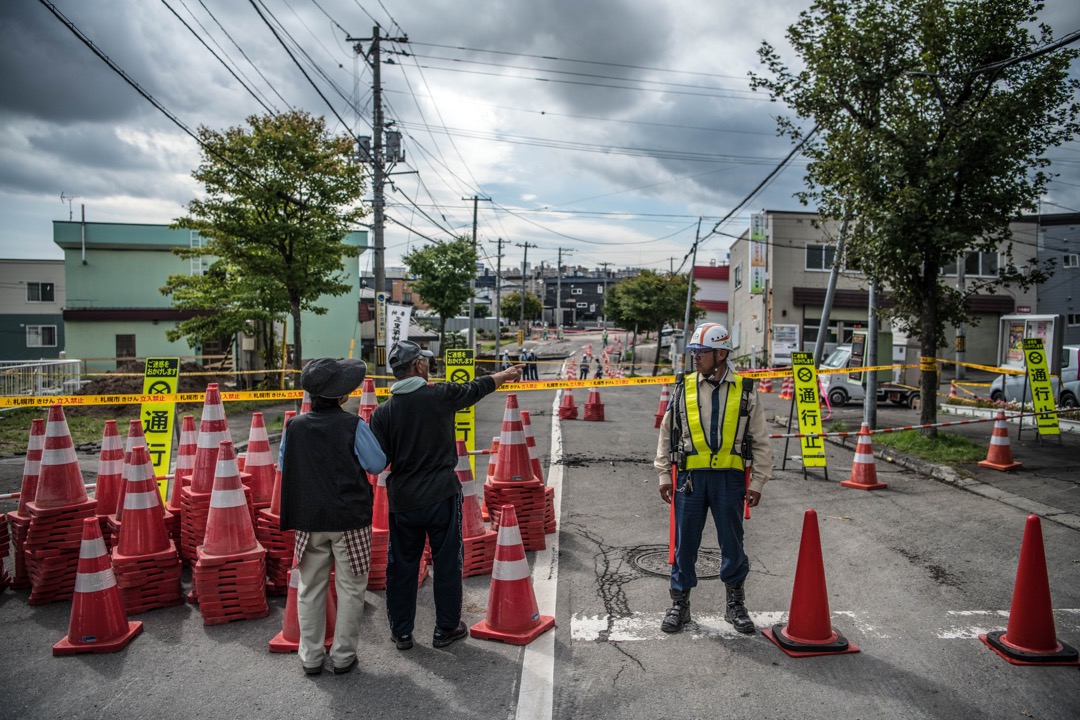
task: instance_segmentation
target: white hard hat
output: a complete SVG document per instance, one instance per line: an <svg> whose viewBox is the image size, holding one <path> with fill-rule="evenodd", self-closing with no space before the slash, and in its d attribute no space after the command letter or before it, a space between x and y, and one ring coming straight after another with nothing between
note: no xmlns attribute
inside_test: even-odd
<svg viewBox="0 0 1080 720"><path fill-rule="evenodd" d="M717 323L703 323L696 328L686 349L691 350L705 350L710 349L731 351L733 347L729 332L724 326Z"/></svg>

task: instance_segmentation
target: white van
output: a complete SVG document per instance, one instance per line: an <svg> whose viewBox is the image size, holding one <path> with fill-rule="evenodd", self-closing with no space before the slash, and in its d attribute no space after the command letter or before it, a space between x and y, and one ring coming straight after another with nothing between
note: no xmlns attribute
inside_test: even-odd
<svg viewBox="0 0 1080 720"><path fill-rule="evenodd" d="M866 396L863 381L863 373L853 372L837 372L819 375L823 395L827 397L831 407L841 407L850 401L864 401ZM879 380L877 387L877 398L879 402L887 401L893 404L917 409L920 395L918 390ZM842 369L851 367L852 345L846 344L839 346L827 356L820 368L824 369Z"/></svg>

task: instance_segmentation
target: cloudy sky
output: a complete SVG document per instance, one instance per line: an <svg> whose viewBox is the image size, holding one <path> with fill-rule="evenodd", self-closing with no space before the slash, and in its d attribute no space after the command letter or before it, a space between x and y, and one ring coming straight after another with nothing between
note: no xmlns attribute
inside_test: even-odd
<svg viewBox="0 0 1080 720"><path fill-rule="evenodd" d="M369 38L376 23L391 37L409 36L410 43L389 43L382 70L387 117L401 129L406 156L388 193L387 263L392 266L411 245L472 232L472 196L480 194L478 231L482 251L494 267L497 237L505 240L503 265L518 264L528 242L530 263L555 263L558 248L572 249L563 261L591 266L676 268L693 241L698 216L710 230L790 152L790 141L776 136L774 116L784 110L748 88L747 71L760 69L755 50L767 39L794 63L783 33L810 0L774 0L752 3L723 0L490 0L482 4L432 0L259 0L258 4L334 109L319 97L251 4L234 0L59 0L54 4L95 46L188 128L239 126L251 114L295 108L325 115L334 131L370 135L372 72L354 54L346 36ZM52 239L52 220L78 219L82 204L88 221L166 223L179 216L199 188L189 175L201 158L197 144L96 56L41 3L30 0L0 2L0 257L62 258ZM797 161L719 231L736 235L746 229L753 209L800 209L792 194L802 186L803 164ZM1052 151L1060 177L1045 198L1044 213L1080 209L1080 142ZM1059 37L1080 28L1080 7L1073 1L1050 0L1043 16ZM699 262L722 257L731 239L720 233L703 246Z"/></svg>

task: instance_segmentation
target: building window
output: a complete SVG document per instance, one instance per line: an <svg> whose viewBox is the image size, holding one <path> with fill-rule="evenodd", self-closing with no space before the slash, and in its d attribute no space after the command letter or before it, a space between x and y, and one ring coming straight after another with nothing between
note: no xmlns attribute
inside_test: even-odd
<svg viewBox="0 0 1080 720"><path fill-rule="evenodd" d="M741 288L742 284L742 265L740 264L735 266L733 276L734 288L737 289Z"/></svg>
<svg viewBox="0 0 1080 720"><path fill-rule="evenodd" d="M26 343L27 347L57 347L57 329L55 325L28 325L26 328Z"/></svg>
<svg viewBox="0 0 1080 720"><path fill-rule="evenodd" d="M27 282L27 302L54 302L54 283L31 282Z"/></svg>
<svg viewBox="0 0 1080 720"><path fill-rule="evenodd" d="M1062 265L1063 268L1075 268L1080 267L1080 255L1074 253L1064 254Z"/></svg>
<svg viewBox="0 0 1080 720"><path fill-rule="evenodd" d="M805 269L808 271L830 271L834 263L835 253L835 247L831 245L815 244L807 244L805 250Z"/></svg>
<svg viewBox="0 0 1080 720"><path fill-rule="evenodd" d="M597 284L597 291L596 289L597 294L603 294L604 292L604 286L603 284L599 284L598 286Z"/></svg>
<svg viewBox="0 0 1080 720"><path fill-rule="evenodd" d="M583 293L583 288L571 288L571 295L582 295Z"/></svg>
<svg viewBox="0 0 1080 720"><path fill-rule="evenodd" d="M1067 325L1071 327L1076 326L1080 326L1080 313L1070 313L1066 315L1067 321Z"/></svg>
<svg viewBox="0 0 1080 720"><path fill-rule="evenodd" d="M999 260L997 252L973 252L966 253L964 260L964 267L965 277L998 277ZM957 276L957 266L955 261L942 267L942 275Z"/></svg>

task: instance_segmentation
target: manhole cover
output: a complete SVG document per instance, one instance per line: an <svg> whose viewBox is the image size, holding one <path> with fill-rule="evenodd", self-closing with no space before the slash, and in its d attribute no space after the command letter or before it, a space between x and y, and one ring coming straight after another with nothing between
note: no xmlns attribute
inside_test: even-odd
<svg viewBox="0 0 1080 720"><path fill-rule="evenodd" d="M659 547L640 548L632 553L630 560L636 567L647 573L663 577L670 577L670 566L668 562L668 550L666 546L657 546ZM697 575L700 580L713 579L719 577L719 568L721 557L718 549L700 549L697 564Z"/></svg>

